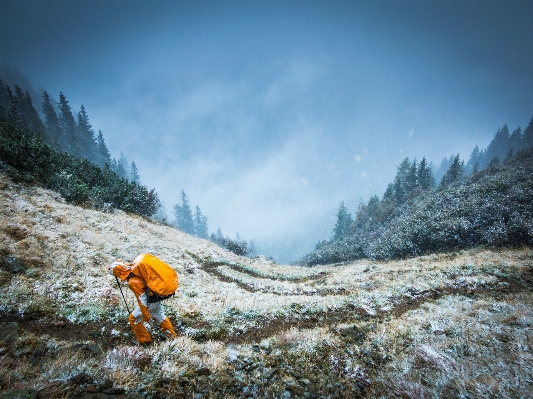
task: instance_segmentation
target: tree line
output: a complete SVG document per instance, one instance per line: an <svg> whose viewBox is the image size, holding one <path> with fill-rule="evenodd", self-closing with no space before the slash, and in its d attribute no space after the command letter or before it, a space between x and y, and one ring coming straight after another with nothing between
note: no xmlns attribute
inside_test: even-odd
<svg viewBox="0 0 533 399"><path fill-rule="evenodd" d="M38 181L46 187L57 191L69 202L79 205L90 206L100 209L116 208L151 218L161 206L159 198L154 189L150 190L140 184L138 170L134 162L128 163L124 155L118 160L112 159L106 145L101 131L96 135L89 122L88 115L83 105L75 118L66 97L60 92L60 100L55 107L49 94L44 90L42 103L43 109L44 123L34 105L30 94L16 85L13 90L0 79L0 160L2 168L16 177L31 181Z"/></svg>
<svg viewBox="0 0 533 399"><path fill-rule="evenodd" d="M436 250L449 250L454 248L453 243L459 248L496 242L507 245L532 244L533 240L527 226L532 225L533 199L533 148L533 116L525 130L517 128L510 135L507 125L499 128L487 149L474 148L466 165L458 154L444 159L438 171L424 158L419 162L405 158L398 167L394 180L388 185L382 198L373 195L366 204L360 203L354 217L350 214L343 201L339 206L332 238L318 242L313 252L302 259L302 263L309 265L350 260L362 257L385 259L406 256L411 256ZM495 232L499 228L502 239L494 241L486 232ZM457 231L457 225L469 234L458 233L449 237L445 235L451 231ZM500 193L488 188L493 187L496 180L502 188ZM512 191L504 196L505 190ZM441 204L440 208L433 205L437 203ZM435 171L441 176L435 178ZM446 170L440 172L445 164ZM464 214L458 214L460 208ZM514 180L516 187L511 187Z"/></svg>
<svg viewBox="0 0 533 399"><path fill-rule="evenodd" d="M178 229L184 232L197 237L207 239L228 250L238 255L245 256L251 256L255 255L255 247L253 241L249 243L241 239L238 233L234 240L222 234L220 227L218 227L217 232L213 233L209 236L208 232L207 217L203 215L198 205L196 207L193 215L187 194L182 190L180 196L180 202L172 207L175 219L174 224Z"/></svg>
<svg viewBox="0 0 533 399"><path fill-rule="evenodd" d="M108 164L112 171L121 177L140 184L140 179L137 166L133 160L130 164L122 152L119 159L112 159L100 129L97 135L89 121L88 114L83 104L75 116L69 103L64 94L60 91L58 103L54 101L47 91L43 91L42 108L43 121L34 105L33 100L28 91L24 91L18 86L14 84L14 91L0 79L0 114L5 116L11 120L19 127L24 126L32 133L40 137L53 149L59 152L65 152L77 158L86 160L103 168Z"/></svg>

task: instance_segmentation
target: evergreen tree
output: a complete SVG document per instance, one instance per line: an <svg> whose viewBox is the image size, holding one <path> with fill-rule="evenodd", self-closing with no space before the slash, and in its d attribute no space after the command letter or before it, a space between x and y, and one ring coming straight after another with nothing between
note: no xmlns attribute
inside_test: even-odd
<svg viewBox="0 0 533 399"><path fill-rule="evenodd" d="M140 177L138 173L138 170L134 161L131 162L130 173L130 180L138 184L140 184Z"/></svg>
<svg viewBox="0 0 533 399"><path fill-rule="evenodd" d="M448 170L441 181L441 186L444 187L449 185L458 181L463 177L464 171L464 163L460 160L459 155L456 155L453 161Z"/></svg>
<svg viewBox="0 0 533 399"><path fill-rule="evenodd" d="M181 196L181 204L176 204L174 207L174 212L176 220L176 224L179 230L191 235L195 234L194 225L192 214L189 203L188 198L184 191L182 189Z"/></svg>
<svg viewBox="0 0 533 399"><path fill-rule="evenodd" d="M414 159L411 164L405 179L405 191L406 193L410 193L417 188L419 184L418 179L417 173L418 171L416 159Z"/></svg>
<svg viewBox="0 0 533 399"><path fill-rule="evenodd" d="M224 239L223 235L219 226L217 229L216 235L215 237L217 241L222 242Z"/></svg>
<svg viewBox="0 0 533 399"><path fill-rule="evenodd" d="M80 110L78 113L77 124L76 128L77 134L77 141L79 145L80 151L80 157L88 160L93 163L98 163L97 151L97 147L95 139L95 133L89 121L88 115L83 105L82 104Z"/></svg>
<svg viewBox="0 0 533 399"><path fill-rule="evenodd" d="M453 162L454 158L454 155L452 155L448 158L443 158L439 167L435 173L434 174L436 181L442 180L443 177L446 173L450 166Z"/></svg>
<svg viewBox="0 0 533 399"><path fill-rule="evenodd" d="M502 128L498 129L497 133L487 148L482 165L482 167L486 166L490 163L493 158L505 159L508 154L510 147L510 139L509 130L506 123Z"/></svg>
<svg viewBox="0 0 533 399"><path fill-rule="evenodd" d="M521 149L523 140L521 128L519 126L518 128L514 130L509 139L509 149L513 151L513 153L515 153Z"/></svg>
<svg viewBox="0 0 533 399"><path fill-rule="evenodd" d="M522 149L533 147L533 117L532 117L528 125L524 131L522 139Z"/></svg>
<svg viewBox="0 0 533 399"><path fill-rule="evenodd" d="M472 173L474 165L477 163L478 165L481 160L482 153L477 145L476 145L472 152L468 161L465 167L465 173L469 174Z"/></svg>
<svg viewBox="0 0 533 399"><path fill-rule="evenodd" d="M127 179L127 173L125 169L124 168L122 163L113 158L110 162L110 169L120 177L124 179Z"/></svg>
<svg viewBox="0 0 533 399"><path fill-rule="evenodd" d="M96 140L97 159L96 163L101 166L110 165L111 163L111 157L108 149L105 143L105 141L102 133L100 129Z"/></svg>
<svg viewBox="0 0 533 399"><path fill-rule="evenodd" d="M27 90L24 97L25 109L25 117L26 123L30 130L41 137L45 140L47 139L46 129L37 111L33 105L33 101L28 91Z"/></svg>
<svg viewBox="0 0 533 399"><path fill-rule="evenodd" d="M9 99L7 95L7 87L4 83L2 79L0 79L0 115L4 115L7 116L9 105Z"/></svg>
<svg viewBox="0 0 533 399"><path fill-rule="evenodd" d="M393 200L395 196L394 191L394 185L391 183L389 183L385 192L383 196L383 200L389 199Z"/></svg>
<svg viewBox="0 0 533 399"><path fill-rule="evenodd" d="M25 124L20 104L19 105L18 96L14 95L10 88L6 84L6 92L8 100L8 110L7 114L10 119L19 127L21 127ZM15 90L20 89L18 86L15 86Z"/></svg>
<svg viewBox="0 0 533 399"><path fill-rule="evenodd" d="M60 122L58 117L52 104L52 101L48 93L45 90L43 93L43 101L42 105L43 109L43 113L45 117L45 126L47 134L47 138L46 140L54 149L59 150L62 148L60 144L61 138L61 131Z"/></svg>
<svg viewBox="0 0 533 399"><path fill-rule="evenodd" d="M207 219L202 213L199 207L200 206L196 206L195 213L194 224L194 228L195 234L197 237L204 238L208 238L208 232Z"/></svg>
<svg viewBox="0 0 533 399"><path fill-rule="evenodd" d="M61 136L58 144L62 150L67 152L79 158L82 158L82 153L80 145L77 141L77 135L76 122L72 113L71 108L64 94L60 91L60 100L58 105L59 109L59 118L61 130Z"/></svg>
<svg viewBox="0 0 533 399"><path fill-rule="evenodd" d="M118 161L120 164L122 168L121 170L123 170L123 177L129 180L130 178L129 172L128 172L130 168L129 163L127 159L124 155L122 151L121 151L119 160Z"/></svg>
<svg viewBox="0 0 533 399"><path fill-rule="evenodd" d="M343 202L341 202L337 214L337 221L334 230L334 239L338 239L348 234L350 230L351 225L353 224L353 220L351 214L347 210Z"/></svg>
<svg viewBox="0 0 533 399"><path fill-rule="evenodd" d="M408 193L407 188L407 182L408 176L411 166L410 160L406 157L402 162L397 168L397 173L394 182L394 191L395 199L400 203L404 202Z"/></svg>
<svg viewBox="0 0 533 399"><path fill-rule="evenodd" d="M252 257L257 255L255 245L253 241L251 239L248 245L248 255Z"/></svg>
<svg viewBox="0 0 533 399"><path fill-rule="evenodd" d="M422 190L427 190L431 188L435 185L435 181L431 170L424 156L418 167L417 173L419 186Z"/></svg>

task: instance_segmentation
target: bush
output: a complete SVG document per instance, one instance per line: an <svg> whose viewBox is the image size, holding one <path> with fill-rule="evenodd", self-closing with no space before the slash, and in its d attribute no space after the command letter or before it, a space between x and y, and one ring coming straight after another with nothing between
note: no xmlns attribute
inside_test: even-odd
<svg viewBox="0 0 533 399"><path fill-rule="evenodd" d="M154 189L149 190L145 187L121 178L107 167L102 169L86 160L81 160L71 155L54 150L37 136L32 135L28 130L16 125L6 117L0 117L0 167L14 177L29 182L39 182L48 188L58 192L69 202L74 204L101 208L108 204L115 208L143 216L150 217L156 213L159 205L158 196Z"/></svg>

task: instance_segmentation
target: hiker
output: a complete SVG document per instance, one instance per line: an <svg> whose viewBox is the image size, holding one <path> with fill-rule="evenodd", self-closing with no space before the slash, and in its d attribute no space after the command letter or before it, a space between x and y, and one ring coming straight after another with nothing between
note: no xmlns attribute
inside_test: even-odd
<svg viewBox="0 0 533 399"><path fill-rule="evenodd" d="M151 341L151 337L144 323L152 319L160 326L166 338L175 338L176 334L170 321L165 315L162 302L161 301L173 295L178 286L178 277L174 269L164 262L151 254L141 254L130 264L126 264L119 260L112 263L109 267L109 273L122 281L127 281L129 287L134 294L137 300L137 305L128 317L130 325L139 344L147 344Z"/></svg>

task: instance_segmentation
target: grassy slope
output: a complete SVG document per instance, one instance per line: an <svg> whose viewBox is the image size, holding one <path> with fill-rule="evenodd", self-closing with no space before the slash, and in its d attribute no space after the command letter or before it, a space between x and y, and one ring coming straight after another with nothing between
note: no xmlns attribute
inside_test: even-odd
<svg viewBox="0 0 533 399"><path fill-rule="evenodd" d="M24 275L12 275L0 270L0 308L5 320L18 320L23 330L15 342L0 341L0 360L5 366L0 377L0 393L31 387L53 397L79 395L88 380L78 381L72 377L84 371L100 391L111 383L147 397L252 397L351 397L533 397L532 271L533 253L527 249L497 251L475 250L386 262L361 261L310 268L276 265L263 259L252 260L236 256L210 243L120 212L109 214L68 205L46 190L18 185L0 174L0 251L15 256L28 269ZM132 347L122 300L105 266L116 258L130 260L142 252L152 252L175 267L181 279L178 296L165 304L169 315L181 335L173 342L159 342L148 348ZM74 345L84 342L101 349L87 352ZM212 375L201 375L206 367Z"/></svg>

